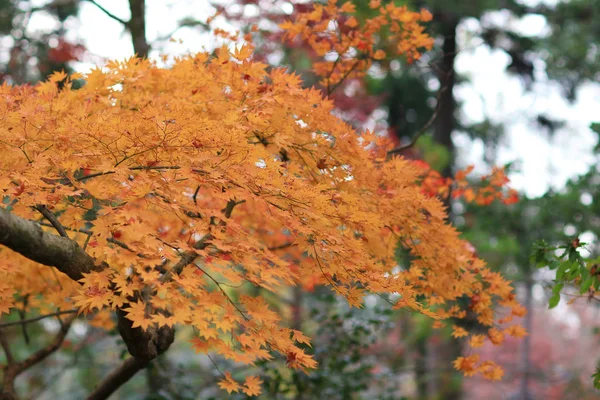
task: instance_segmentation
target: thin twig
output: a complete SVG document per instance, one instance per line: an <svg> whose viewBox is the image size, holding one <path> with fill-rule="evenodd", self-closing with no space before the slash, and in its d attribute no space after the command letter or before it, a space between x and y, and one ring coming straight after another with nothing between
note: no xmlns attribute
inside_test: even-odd
<svg viewBox="0 0 600 400"><path fill-rule="evenodd" d="M284 249L290 247L294 245L294 242L289 242L276 246L266 248L270 251L272 251Z"/></svg>
<svg viewBox="0 0 600 400"><path fill-rule="evenodd" d="M323 276L334 290L343 297L346 297L325 273L322 265L319 259L319 257L315 246L313 244L315 259Z"/></svg>
<svg viewBox="0 0 600 400"><path fill-rule="evenodd" d="M197 196L200 189L200 185L198 185L196 189L192 198L194 202L194 204L197 204Z"/></svg>
<svg viewBox="0 0 600 400"><path fill-rule="evenodd" d="M4 323L0 323L0 329L11 326L20 325L24 325L44 319L49 317L58 316L66 314L78 313L79 309L72 309L70 310L65 310L30 318L17 321L13 321Z"/></svg>
<svg viewBox="0 0 600 400"><path fill-rule="evenodd" d="M334 85L330 88L328 83L327 93L327 96L330 96L348 77L355 69L363 59L359 58L353 65L342 77L340 81L339 81Z"/></svg>
<svg viewBox="0 0 600 400"><path fill-rule="evenodd" d="M181 168L180 166L137 166L133 167L129 167L128 169L133 171L146 170L177 170ZM87 175L76 179L76 181L83 181L100 176L115 174L115 171L106 171L104 172L100 172ZM193 172L199 172L198 170Z"/></svg>
<svg viewBox="0 0 600 400"><path fill-rule="evenodd" d="M122 24L126 27L129 27L129 22L124 20L117 16L112 13L105 8L94 0L87 0L87 1L95 6L99 9L106 15L112 19Z"/></svg>
<svg viewBox="0 0 600 400"><path fill-rule="evenodd" d="M135 253L135 250L130 247L125 243L121 241L114 238L107 238L107 242L112 243L122 248L131 252ZM142 253L136 253L137 256L141 258L148 258Z"/></svg>
<svg viewBox="0 0 600 400"><path fill-rule="evenodd" d="M423 126L413 137L411 141L407 144L394 149L388 151L387 155L389 156L400 153L414 146L418 140L433 124L437 118L438 115L441 108L441 95L448 89L448 85L446 83L438 92L436 99L436 107L434 111L429 119Z"/></svg>
<svg viewBox="0 0 600 400"><path fill-rule="evenodd" d="M194 262L198 256L197 252L192 251L181 253L181 259L166 273L161 277L160 281L164 283L171 279L172 276L180 274L183 269L188 265ZM230 218L235 206L245 203L245 200L237 201L230 199L223 210L221 210L226 218ZM199 250L204 250L208 245L210 240L214 238L212 234L206 234L193 245L194 249Z"/></svg>
<svg viewBox="0 0 600 400"><path fill-rule="evenodd" d="M133 170L177 170L181 168L180 166L137 166L135 167L131 167L128 169Z"/></svg>
<svg viewBox="0 0 600 400"><path fill-rule="evenodd" d="M75 319L77 315L72 315L67 319L61 327L58 333L52 341L45 347L39 350L26 359L16 364L15 364L17 372L21 372L42 361L47 357L60 348L69 330L72 323Z"/></svg>
<svg viewBox="0 0 600 400"><path fill-rule="evenodd" d="M224 289L222 288L221 283L214 278L203 269L197 265L195 266L201 271L210 279L214 282L222 293L227 299L230 303L240 314L246 321L250 321L250 318L246 316L244 312L240 309L238 305L234 303L230 296L226 293Z"/></svg>

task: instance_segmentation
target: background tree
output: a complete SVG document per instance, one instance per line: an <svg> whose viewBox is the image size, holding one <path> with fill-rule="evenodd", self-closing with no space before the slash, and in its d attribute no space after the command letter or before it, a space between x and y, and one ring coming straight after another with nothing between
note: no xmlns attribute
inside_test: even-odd
<svg viewBox="0 0 600 400"><path fill-rule="evenodd" d="M43 6L38 6L36 2L7 0L0 3L0 37L4 44L1 55L3 61L0 65L0 79L11 84L21 84L44 79L55 71L63 70L74 73L69 64L72 61L81 59L85 49L82 44L69 40L66 35L68 25L67 20L76 16L78 11L78 2L66 2L60 1L50 2ZM47 18L51 20L50 29L40 29L35 23L39 18Z"/></svg>

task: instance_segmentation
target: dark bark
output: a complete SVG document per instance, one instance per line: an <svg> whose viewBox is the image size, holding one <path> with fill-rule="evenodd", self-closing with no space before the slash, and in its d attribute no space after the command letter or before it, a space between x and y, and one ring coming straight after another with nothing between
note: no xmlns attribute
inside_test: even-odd
<svg viewBox="0 0 600 400"><path fill-rule="evenodd" d="M87 400L101 400L106 399L131 378L139 371L148 365L149 361L142 360L132 357L122 363L121 366L109 374L105 379L87 398Z"/></svg>
<svg viewBox="0 0 600 400"><path fill-rule="evenodd" d="M118 329L121 336L124 340L127 346L129 353L140 360L150 361L168 349L174 339L174 330L166 326L159 328L151 327L146 330L139 328L132 328L133 322L125 317L125 313L121 309L117 310L118 322Z"/></svg>
<svg viewBox="0 0 600 400"><path fill-rule="evenodd" d="M43 231L39 224L16 216L0 207L0 244L5 246L31 260L44 265L55 267L76 281L82 278L84 273L88 273L101 268L95 265L94 259L85 252L75 241Z"/></svg>
<svg viewBox="0 0 600 400"><path fill-rule="evenodd" d="M428 398L428 377L427 352L427 337L418 338L415 344L415 363L414 370L417 389L417 399L424 400Z"/></svg>
<svg viewBox="0 0 600 400"><path fill-rule="evenodd" d="M82 278L83 274L109 267L105 264L96 264L93 258L73 240L43 231L38 223L19 217L0 207L0 244L35 262L54 267L76 281ZM122 310L117 310L119 332L126 344L128 350L133 357L132 361L127 361L104 380L91 395L94 399L106 398L156 357L167 350L174 339L174 329L169 327L143 329L132 327L132 322L126 318ZM69 318L69 322L61 325L61 330L53 342L24 361L7 364L4 368L4 381L0 399L15 399L14 381L21 372L38 363L58 349L74 317Z"/></svg>
<svg viewBox="0 0 600 400"><path fill-rule="evenodd" d="M447 366L451 365L453 360L463 355L462 353L463 347L463 342L460 340L449 338L446 340L442 340L440 344L437 346L439 350L438 359L438 365L443 366L439 384L438 398L446 400L459 400L463 398L462 375L452 368L447 368Z"/></svg>
<svg viewBox="0 0 600 400"><path fill-rule="evenodd" d="M455 158L455 148L452 139L452 134L456 126L455 121L456 102L454 95L454 90L456 83L455 62L457 54L456 31L460 18L449 11L442 13L434 13L434 20L439 23L440 29L438 33L443 37L442 54L441 58L437 64L437 73L441 92L438 98L439 103L437 107L438 113L434 130L434 140L445 147L449 153L450 157L449 163L441 172L444 177L452 177ZM458 400L463 398L462 384L457 371L443 371L438 377L437 385L439 389L438 397L447 400ZM438 364L447 365L462 354L462 342L452 339L442 341L442 346L437 346L439 351ZM450 202L451 196L448 196L444 203L448 211L449 220L452 220L451 206Z"/></svg>
<svg viewBox="0 0 600 400"><path fill-rule="evenodd" d="M129 0L129 4L131 13L131 18L127 25L128 28L132 37L132 41L135 53L140 57L147 58L150 48L146 38L146 29L145 6L145 0Z"/></svg>
<svg viewBox="0 0 600 400"><path fill-rule="evenodd" d="M60 330L49 344L34 353L25 360L18 362L14 360L3 339L2 345L5 349L7 357L7 364L2 368L3 372L3 380L2 389L0 393L0 400L12 400L17 398L14 383L16 378L23 372L33 366L41 362L60 348L67 334L72 323L76 317L75 315L69 317L66 321L62 322Z"/></svg>
<svg viewBox="0 0 600 400"><path fill-rule="evenodd" d="M150 48L146 38L145 0L129 0L129 5L131 16L129 21L124 20L112 13L94 0L86 0L93 4L106 15L112 19L119 22L130 32L132 39L132 44L134 49L134 53L143 58L147 58Z"/></svg>
<svg viewBox="0 0 600 400"><path fill-rule="evenodd" d="M448 177L452 176L452 167L453 169L455 151L452 139L452 133L455 127L455 114L456 104L454 96L454 88L456 83L455 70L455 61L457 53L456 30L459 21L458 17L448 14L440 14L436 19L440 24L441 28L439 33L443 36L442 55L440 60L437 64L437 73L442 93L439 97L438 114L435 124L434 135L434 140L445 147L450 154L450 161L447 166L442 172L443 176Z"/></svg>

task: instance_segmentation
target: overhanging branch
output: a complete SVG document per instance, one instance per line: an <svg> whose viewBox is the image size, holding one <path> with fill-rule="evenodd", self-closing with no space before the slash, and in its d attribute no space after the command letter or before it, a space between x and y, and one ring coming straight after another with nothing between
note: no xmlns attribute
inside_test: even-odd
<svg viewBox="0 0 600 400"><path fill-rule="evenodd" d="M0 207L0 244L18 253L31 260L44 265L55 267L75 281L80 280L84 274L100 268L96 266L93 258L88 254L73 240L44 231L38 223L17 216Z"/></svg>
<svg viewBox="0 0 600 400"><path fill-rule="evenodd" d="M106 268L106 264L96 265L93 258L82 249L74 240L44 231L38 223L19 217L0 207L0 244L18 253L31 260L41 264L55 267L75 281L79 281L85 273ZM118 308L119 331L129 351L134 357L133 361L128 362L108 376L93 394L91 398L105 398L157 356L168 349L174 338L174 329L169 327L152 327L145 331L140 328L133 328L131 321L126 318L123 311ZM4 386L0 399L4 393L14 394L14 380L19 373L42 360L59 348L74 316L69 318L67 323L62 325L61 330L54 340L45 348L35 353L29 358L19 363L12 363L9 369L5 369ZM103 393L109 393L104 397L99 397Z"/></svg>

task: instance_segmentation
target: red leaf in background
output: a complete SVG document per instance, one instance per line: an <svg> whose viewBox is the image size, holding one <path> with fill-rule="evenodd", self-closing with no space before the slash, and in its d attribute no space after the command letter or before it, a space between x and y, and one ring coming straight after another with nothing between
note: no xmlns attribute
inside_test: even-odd
<svg viewBox="0 0 600 400"><path fill-rule="evenodd" d="M82 56L86 49L83 45L79 44L73 44L68 42L64 39L60 38L57 45L49 49L48 54L48 60L53 63L65 63L71 61L76 61L81 60Z"/></svg>

